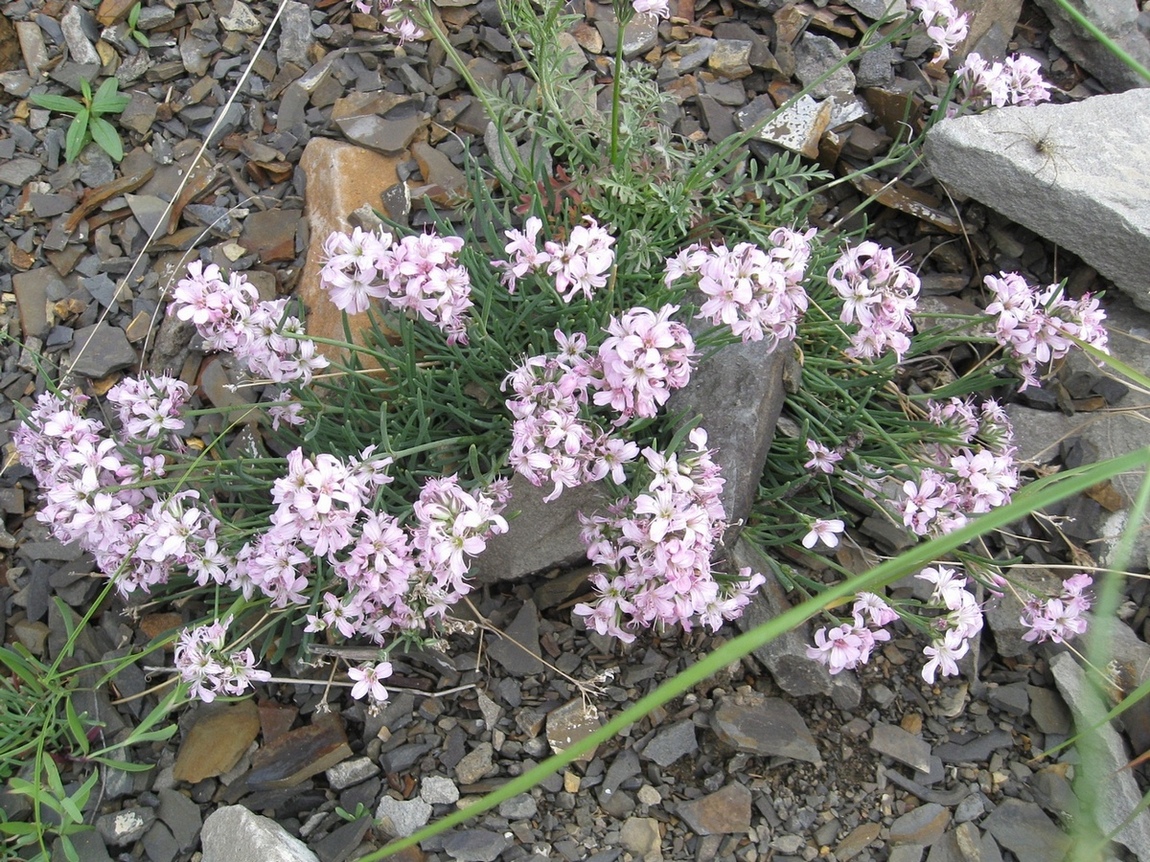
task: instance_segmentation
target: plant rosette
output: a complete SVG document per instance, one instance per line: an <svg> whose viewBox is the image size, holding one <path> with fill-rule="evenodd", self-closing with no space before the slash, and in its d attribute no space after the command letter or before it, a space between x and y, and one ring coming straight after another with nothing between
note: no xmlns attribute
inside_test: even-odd
<svg viewBox="0 0 1150 862"><path fill-rule="evenodd" d="M82 101L50 94L31 94L28 99L37 106L74 116L66 134L65 160L70 163L76 159L88 143L93 141L117 162L124 157L123 144L115 127L104 116L121 113L130 102L130 98L118 92L118 81L114 78L107 78L93 94L87 79L81 78Z"/></svg>

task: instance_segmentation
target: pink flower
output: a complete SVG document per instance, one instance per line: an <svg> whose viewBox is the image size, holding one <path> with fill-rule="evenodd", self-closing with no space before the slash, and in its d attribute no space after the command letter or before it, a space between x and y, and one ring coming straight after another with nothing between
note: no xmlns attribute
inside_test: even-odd
<svg viewBox="0 0 1150 862"><path fill-rule="evenodd" d="M806 441L806 446L813 457L803 465L808 469L817 469L829 475L834 473L836 464L843 460L843 455L826 447L809 437Z"/></svg>
<svg viewBox="0 0 1150 862"><path fill-rule="evenodd" d="M653 14L662 18L669 18L669 0L632 0L632 5L636 14Z"/></svg>
<svg viewBox="0 0 1150 862"><path fill-rule="evenodd" d="M351 690L351 695L354 699L361 700L370 695L371 700L376 704L383 704L388 698L388 692L382 681L392 676L393 672L392 664L388 661L382 661L374 664L366 663L357 667L349 667L348 674L355 683Z"/></svg>
<svg viewBox="0 0 1150 862"><path fill-rule="evenodd" d="M802 540L803 546L811 550L819 541L831 548L837 547L839 543L839 534L845 530L845 523L839 519L816 519L811 525L809 531Z"/></svg>
<svg viewBox="0 0 1150 862"><path fill-rule="evenodd" d="M950 629L941 640L936 640L930 645L924 648L923 652L929 659L922 669L922 677L929 684L934 685L936 673L940 671L945 676L954 676L958 674L957 661L967 654L969 647L969 642L958 632Z"/></svg>
<svg viewBox="0 0 1150 862"><path fill-rule="evenodd" d="M821 628L814 634L815 645L807 648L807 657L827 666L832 675L847 669L852 669L862 663L864 654L868 653L867 638L861 633L868 630L853 624L845 624L829 629Z"/></svg>

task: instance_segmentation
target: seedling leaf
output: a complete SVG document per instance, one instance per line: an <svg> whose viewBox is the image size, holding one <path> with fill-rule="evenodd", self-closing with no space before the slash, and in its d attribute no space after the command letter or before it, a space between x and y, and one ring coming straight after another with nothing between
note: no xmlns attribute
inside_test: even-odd
<svg viewBox="0 0 1150 862"><path fill-rule="evenodd" d="M90 128L93 140L110 156L117 161L121 160L124 156L123 145L115 128L107 121L94 115L90 122Z"/></svg>
<svg viewBox="0 0 1150 862"><path fill-rule="evenodd" d="M49 94L31 94L28 99L36 106L59 112L76 115L85 110L84 105L77 101L67 97Z"/></svg>

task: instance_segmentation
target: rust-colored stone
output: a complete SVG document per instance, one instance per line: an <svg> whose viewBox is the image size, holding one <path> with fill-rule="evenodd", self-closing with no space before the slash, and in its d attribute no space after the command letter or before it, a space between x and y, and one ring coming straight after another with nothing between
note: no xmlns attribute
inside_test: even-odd
<svg viewBox="0 0 1150 862"><path fill-rule="evenodd" d="M299 286L299 295L307 311L307 331L313 336L343 341L344 337L342 314L332 303L319 283L319 272L324 262L323 243L332 231L350 231L349 215L365 204L377 209L381 207L381 196L385 190L399 182L396 170L403 157L388 157L354 145L323 138L312 138L299 161L307 182L306 210L310 231L310 242ZM349 318L354 343L363 344L363 333L369 330L367 315L357 315ZM319 347L331 359L338 359L331 348Z"/></svg>
<svg viewBox="0 0 1150 862"><path fill-rule="evenodd" d="M260 728L257 706L249 699L232 704L214 704L201 710L180 746L173 772L174 779L194 784L204 779L226 773L233 768L257 736Z"/></svg>
<svg viewBox="0 0 1150 862"><path fill-rule="evenodd" d="M96 13L97 22L106 28L126 19L130 11L138 0L103 0Z"/></svg>
<svg viewBox="0 0 1150 862"><path fill-rule="evenodd" d="M253 789L287 789L298 785L308 778L328 769L352 755L341 718L335 714L328 714L316 719L315 723L288 732L260 748L252 758L252 770L245 778L246 786Z"/></svg>

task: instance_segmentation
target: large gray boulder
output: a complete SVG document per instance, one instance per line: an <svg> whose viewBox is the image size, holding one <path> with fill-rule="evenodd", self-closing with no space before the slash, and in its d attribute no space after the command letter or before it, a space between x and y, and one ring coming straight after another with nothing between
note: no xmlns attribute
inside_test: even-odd
<svg viewBox="0 0 1150 862"><path fill-rule="evenodd" d="M980 201L1044 237L1074 252L1132 297L1141 308L1150 309L1150 163L1150 90L1142 89L1114 95L1096 96L1074 104L1006 108L941 121L927 136L925 151L928 166L935 177L951 188Z"/></svg>

